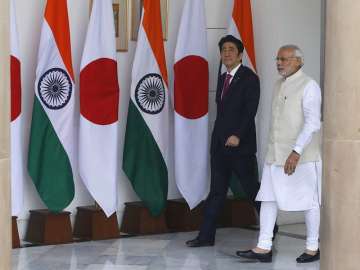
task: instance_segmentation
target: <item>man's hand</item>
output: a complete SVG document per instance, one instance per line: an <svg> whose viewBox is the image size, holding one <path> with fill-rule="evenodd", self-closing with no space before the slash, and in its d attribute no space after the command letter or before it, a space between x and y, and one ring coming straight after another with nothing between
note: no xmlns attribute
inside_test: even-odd
<svg viewBox="0 0 360 270"><path fill-rule="evenodd" d="M225 144L225 146L233 147L237 147L239 145L240 141L240 140L237 136L233 135L231 136L230 136L227 140Z"/></svg>
<svg viewBox="0 0 360 270"><path fill-rule="evenodd" d="M300 155L294 151L293 150L287 159L284 166L284 173L290 176L291 175L295 172L296 167L300 158Z"/></svg>

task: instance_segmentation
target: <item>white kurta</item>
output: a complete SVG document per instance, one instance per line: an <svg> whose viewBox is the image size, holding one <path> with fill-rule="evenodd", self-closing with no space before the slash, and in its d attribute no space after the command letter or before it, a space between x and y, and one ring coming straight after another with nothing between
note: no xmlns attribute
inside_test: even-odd
<svg viewBox="0 0 360 270"><path fill-rule="evenodd" d="M256 198L257 201L276 201L280 210L289 211L301 211L310 209L319 204L321 200L321 180L322 162L320 160L316 162L307 162L298 164L294 173L289 176L284 173L284 167L272 164L265 164L261 181L261 186ZM319 131L321 124L321 91L316 82L312 80L305 86L302 102L304 117L304 125L300 133L297 138L296 143L293 148L297 153L301 154L306 146L310 143L313 133Z"/></svg>

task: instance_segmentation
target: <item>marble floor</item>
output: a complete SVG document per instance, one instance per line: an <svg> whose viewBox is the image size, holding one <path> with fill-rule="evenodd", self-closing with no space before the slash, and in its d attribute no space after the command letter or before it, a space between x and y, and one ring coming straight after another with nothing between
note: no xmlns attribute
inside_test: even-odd
<svg viewBox="0 0 360 270"><path fill-rule="evenodd" d="M255 244L258 233L256 230L234 228L218 229L217 240L215 247L188 248L184 245L185 241L196 237L196 232L177 233L146 236L130 237L113 240L85 242L53 246L43 246L22 248L13 250L13 270L146 270L228 270L232 269L247 270L319 270L319 262L307 264L296 264L295 259L303 250L304 240L304 225L294 225L290 226L282 226L275 242L273 263L262 263L246 261L234 256L235 249L247 249Z"/></svg>

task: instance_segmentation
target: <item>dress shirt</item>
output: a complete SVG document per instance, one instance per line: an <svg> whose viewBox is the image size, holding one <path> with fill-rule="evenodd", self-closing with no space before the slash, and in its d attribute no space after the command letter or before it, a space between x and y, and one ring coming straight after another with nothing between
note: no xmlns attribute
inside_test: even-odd
<svg viewBox="0 0 360 270"><path fill-rule="evenodd" d="M243 63L240 63L229 72L227 71L226 73L231 75L232 76L229 82L229 86L231 84L232 80L234 77L237 71L240 67L242 64Z"/></svg>

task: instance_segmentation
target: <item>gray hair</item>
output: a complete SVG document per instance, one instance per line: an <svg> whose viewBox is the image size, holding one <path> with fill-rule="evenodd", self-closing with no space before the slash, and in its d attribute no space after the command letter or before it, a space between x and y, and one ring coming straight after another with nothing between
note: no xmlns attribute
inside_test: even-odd
<svg viewBox="0 0 360 270"><path fill-rule="evenodd" d="M286 44L288 45L284 45L279 48L279 50L285 49L289 49L294 51L295 57L299 58L301 61L301 67L304 63L304 55L301 49L296 45L290 44Z"/></svg>

